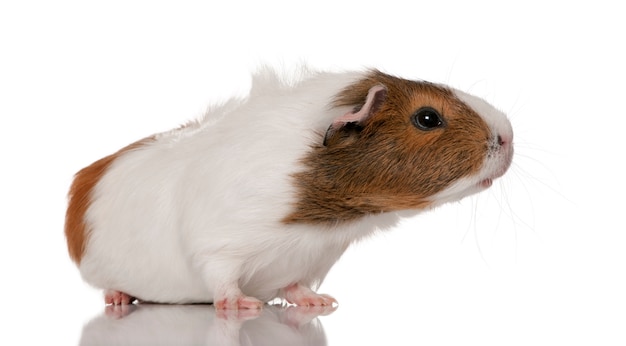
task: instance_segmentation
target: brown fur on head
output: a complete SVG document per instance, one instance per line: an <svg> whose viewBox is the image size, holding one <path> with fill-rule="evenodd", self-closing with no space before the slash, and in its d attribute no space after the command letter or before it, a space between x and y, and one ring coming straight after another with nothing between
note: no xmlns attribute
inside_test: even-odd
<svg viewBox="0 0 626 346"><path fill-rule="evenodd" d="M433 83L404 80L373 70L367 77L348 87L338 94L334 103L335 107L352 107L355 113L365 106L372 107L371 113L359 121L349 121L342 125L332 124L324 141L325 145L316 145L303 160L305 169L294 176L298 194L294 211L282 221L289 223L333 223L352 220L373 213L412 209L422 209L428 207L432 202L429 198L461 178L478 172L486 155L491 134L489 128L479 115L455 96L451 90ZM421 129L414 125L412 117L421 107L431 107L440 113L443 122L441 126L430 130ZM386 91L370 97L372 101L368 104L368 93L379 84Z"/></svg>

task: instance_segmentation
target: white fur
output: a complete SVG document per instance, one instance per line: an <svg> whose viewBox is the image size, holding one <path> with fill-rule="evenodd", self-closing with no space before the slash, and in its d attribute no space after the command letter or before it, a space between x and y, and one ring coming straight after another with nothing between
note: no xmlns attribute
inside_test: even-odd
<svg viewBox="0 0 626 346"><path fill-rule="evenodd" d="M121 291L148 301L177 303L210 302L217 296L236 296L238 287L246 294L267 301L280 295L280 289L296 282L314 288L320 284L331 267L351 243L379 229L393 227L399 219L397 212L370 216L343 227L330 230L306 225L287 225L280 222L295 199L290 176L302 168L296 164L310 149L310 145L321 141L323 133L335 119L346 113L350 109L332 109L329 104L335 94L364 75L360 73L333 74L318 73L301 82L288 85L267 70L255 77L248 99L230 101L214 109L202 119L185 127L158 135L153 143L124 154L115 161L95 188L86 219L91 232L80 267L84 280L98 287Z"/></svg>
<svg viewBox="0 0 626 346"><path fill-rule="evenodd" d="M476 112L485 122L489 128L491 133L491 147L479 173L475 175L462 178L444 190L432 196L431 200L434 202L433 207L439 205L449 202L458 200L481 191L488 187L482 183L486 180L491 180L501 176L509 166L511 162L513 154L513 132L511 124L505 114L482 99L459 90L453 89L453 91L457 97ZM499 135L506 143L500 149L497 143Z"/></svg>
<svg viewBox="0 0 626 346"><path fill-rule="evenodd" d="M473 95L455 89L454 92L459 99L471 107L474 111L480 115L490 128L493 134L502 136L509 142L511 142L513 138L513 132L511 124L505 114L482 99Z"/></svg>

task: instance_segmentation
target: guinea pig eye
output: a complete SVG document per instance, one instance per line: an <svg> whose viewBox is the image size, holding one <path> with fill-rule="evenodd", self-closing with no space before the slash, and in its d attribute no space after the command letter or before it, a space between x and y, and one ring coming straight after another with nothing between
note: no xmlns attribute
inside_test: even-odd
<svg viewBox="0 0 626 346"><path fill-rule="evenodd" d="M413 124L418 128L426 131L434 129L443 125L443 121L438 111L430 107L424 107L419 109L413 114L412 119Z"/></svg>

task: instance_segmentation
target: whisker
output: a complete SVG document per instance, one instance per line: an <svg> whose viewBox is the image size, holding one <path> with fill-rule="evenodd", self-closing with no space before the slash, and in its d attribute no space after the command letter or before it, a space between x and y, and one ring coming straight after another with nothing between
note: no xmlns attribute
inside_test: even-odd
<svg viewBox="0 0 626 346"><path fill-rule="evenodd" d="M534 182L551 191L560 197L564 200L574 205L576 204L565 195L552 186L538 178L534 176L529 172L521 166L515 163L512 164L511 171L515 177L516 175L521 182L525 181L521 178L525 178L526 180ZM522 185L530 196L530 193L526 187L523 183Z"/></svg>
<svg viewBox="0 0 626 346"><path fill-rule="evenodd" d="M460 243L464 243L471 230L472 231L475 244L480 257L482 261L489 270L491 267L485 256L483 249L480 243L478 232L478 224L477 220L478 220L477 216L478 212L478 204L475 198L471 198L471 208L472 212L470 215L470 219L468 224L467 229L462 238Z"/></svg>

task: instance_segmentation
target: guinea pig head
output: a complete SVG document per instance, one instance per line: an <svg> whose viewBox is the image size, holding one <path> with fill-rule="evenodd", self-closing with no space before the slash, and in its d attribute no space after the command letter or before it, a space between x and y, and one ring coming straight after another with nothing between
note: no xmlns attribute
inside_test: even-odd
<svg viewBox="0 0 626 346"><path fill-rule="evenodd" d="M447 87L426 82L405 80L374 71L365 78L351 85L338 94L333 105L335 109L350 109L333 120L323 138L303 160L304 169L293 177L298 192L294 210L284 221L288 223L334 223L352 220L369 214L412 209L423 209L465 197L489 187L494 179L504 174L510 165L513 153L511 126L506 116L481 99Z"/></svg>

